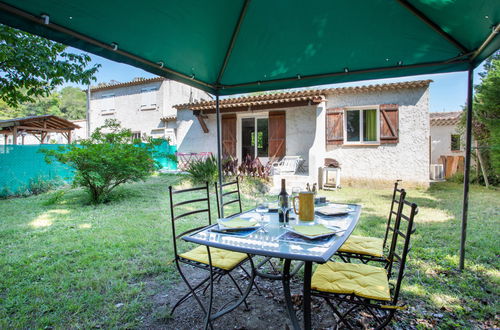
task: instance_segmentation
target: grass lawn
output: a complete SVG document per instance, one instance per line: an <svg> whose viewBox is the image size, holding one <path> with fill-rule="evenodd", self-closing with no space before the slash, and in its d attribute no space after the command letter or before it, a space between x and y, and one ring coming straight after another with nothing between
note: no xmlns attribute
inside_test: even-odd
<svg viewBox="0 0 500 330"><path fill-rule="evenodd" d="M124 328L145 327L148 318L163 319L168 315L166 306L157 307L151 297L160 289L168 293L169 286L179 283L172 263L172 247L168 208L168 184L180 184L180 176L162 175L150 178L146 183L129 184L117 190L111 203L97 207L85 205L86 194L80 189L67 190L64 196L54 202L53 193L0 201L0 328L68 328L115 327ZM498 327L500 274L499 265L500 246L496 240L500 226L500 191L474 187L471 192L466 261L466 272L457 273L460 234L461 185L444 183L434 185L428 191L409 189L408 198L421 206L407 276L403 285L403 300L411 307L398 315L397 321L402 328L411 325L419 327ZM383 190L373 189L345 188L338 192L325 193L331 200L359 203L363 205L363 214L355 234L383 236L392 187ZM244 208L254 207L253 193L248 188L244 198ZM203 219L196 218L190 221L202 223Z"/></svg>

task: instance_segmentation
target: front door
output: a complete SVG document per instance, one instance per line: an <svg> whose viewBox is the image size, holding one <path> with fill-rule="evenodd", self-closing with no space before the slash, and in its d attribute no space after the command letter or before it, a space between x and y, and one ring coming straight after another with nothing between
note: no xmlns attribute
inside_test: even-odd
<svg viewBox="0 0 500 330"><path fill-rule="evenodd" d="M268 145L268 128L269 122L267 117L245 117L241 119L241 159L244 160L248 155L253 159L258 157L264 165L267 162L269 150Z"/></svg>

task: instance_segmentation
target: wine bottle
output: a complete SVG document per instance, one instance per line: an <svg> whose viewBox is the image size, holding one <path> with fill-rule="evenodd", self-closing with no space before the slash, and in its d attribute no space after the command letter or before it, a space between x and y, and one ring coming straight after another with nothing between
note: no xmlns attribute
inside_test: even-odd
<svg viewBox="0 0 500 330"><path fill-rule="evenodd" d="M279 194L279 198L280 208L285 208L285 209L289 207L288 200L288 194L286 191L285 179L282 179L281 182L281 190Z"/></svg>

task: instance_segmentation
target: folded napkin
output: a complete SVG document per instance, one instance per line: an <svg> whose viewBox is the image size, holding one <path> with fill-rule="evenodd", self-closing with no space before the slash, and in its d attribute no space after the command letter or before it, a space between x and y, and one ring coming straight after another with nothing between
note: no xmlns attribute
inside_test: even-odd
<svg viewBox="0 0 500 330"><path fill-rule="evenodd" d="M218 222L224 226L224 227L229 228L246 228L255 226L258 222L252 219L247 219L236 217L238 218L233 218L229 220L225 221L218 220L220 221Z"/></svg>
<svg viewBox="0 0 500 330"><path fill-rule="evenodd" d="M308 236L315 236L324 235L332 233L332 235L335 231L321 224L316 224L318 225L296 225L291 227L298 233Z"/></svg>

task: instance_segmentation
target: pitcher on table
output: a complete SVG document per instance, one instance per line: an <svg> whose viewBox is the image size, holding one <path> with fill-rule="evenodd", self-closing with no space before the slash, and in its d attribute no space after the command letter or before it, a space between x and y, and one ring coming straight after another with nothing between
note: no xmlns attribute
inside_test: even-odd
<svg viewBox="0 0 500 330"><path fill-rule="evenodd" d="M299 196L293 198L293 205L294 211L299 217L299 221L314 221L314 192L304 191L299 193ZM296 203L297 198L299 201L299 209L297 212Z"/></svg>

